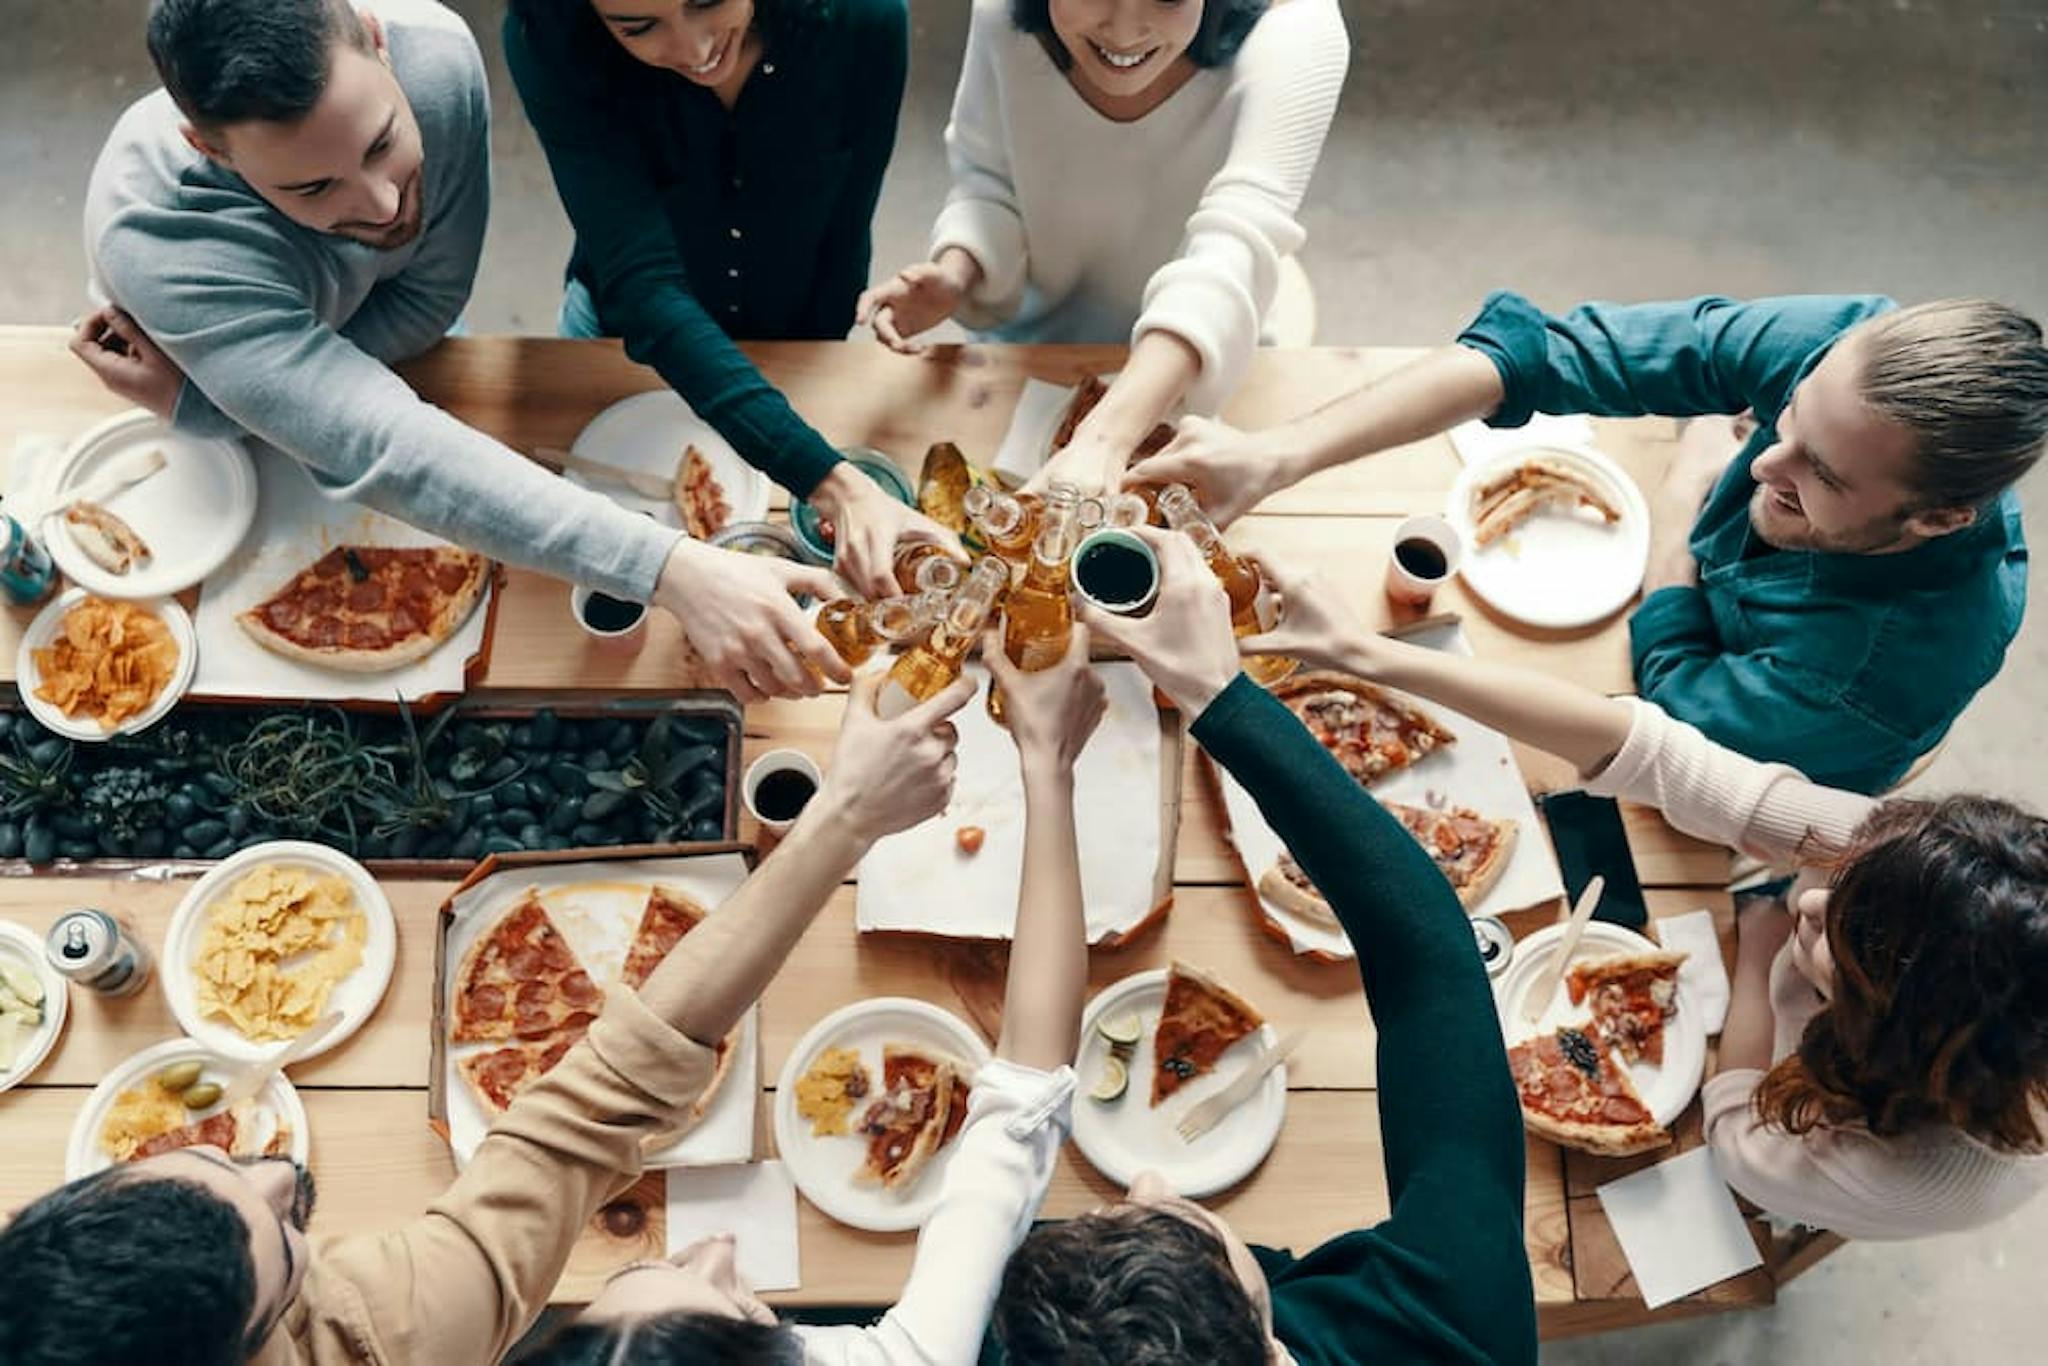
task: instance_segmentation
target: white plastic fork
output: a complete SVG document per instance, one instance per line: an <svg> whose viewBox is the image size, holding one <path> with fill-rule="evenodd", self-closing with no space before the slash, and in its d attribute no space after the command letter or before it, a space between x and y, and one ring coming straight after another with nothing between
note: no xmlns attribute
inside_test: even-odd
<svg viewBox="0 0 2048 1366"><path fill-rule="evenodd" d="M1177 1124L1176 1131L1184 1142L1192 1143L1214 1128L1228 1113L1249 1099L1270 1072L1294 1052L1305 1039L1304 1031L1294 1030L1252 1062L1223 1089L1189 1110Z"/></svg>

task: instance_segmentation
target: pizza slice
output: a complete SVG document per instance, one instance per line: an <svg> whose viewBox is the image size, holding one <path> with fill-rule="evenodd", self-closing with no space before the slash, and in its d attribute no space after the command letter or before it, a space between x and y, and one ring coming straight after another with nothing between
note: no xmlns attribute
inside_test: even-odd
<svg viewBox="0 0 2048 1366"><path fill-rule="evenodd" d="M857 1123L856 1132L867 1140L867 1154L855 1177L856 1183L898 1190L910 1184L965 1121L969 1091L965 1064L944 1054L918 1046L891 1043L884 1046L880 1093L869 1105Z"/></svg>
<svg viewBox="0 0 2048 1366"><path fill-rule="evenodd" d="M111 574L122 575L139 566L146 566L152 559L151 547L130 524L109 509L90 501L78 500L71 503L63 514L63 520L75 543L93 561Z"/></svg>
<svg viewBox="0 0 2048 1366"><path fill-rule="evenodd" d="M559 1063L587 1031L591 1017L585 1017L578 1023L572 1024L551 1035L537 1039L513 1041L500 1048L473 1053L458 1060L458 1069L489 1116L501 1115L521 1092Z"/></svg>
<svg viewBox="0 0 2048 1366"><path fill-rule="evenodd" d="M1098 376L1091 374L1084 377L1076 387L1057 427L1049 449L1056 454L1071 443L1079 427L1106 395L1107 387Z"/></svg>
<svg viewBox="0 0 2048 1366"><path fill-rule="evenodd" d="M1410 766L1438 748L1455 741L1455 735L1420 708L1364 680L1331 671L1312 671L1296 675L1272 690L1362 786Z"/></svg>
<svg viewBox="0 0 2048 1366"><path fill-rule="evenodd" d="M1164 1003L1154 1037L1154 1070L1150 1104L1155 1107L1189 1080L1212 1070L1224 1051L1264 1026L1263 1015L1212 975L1176 960L1169 969Z"/></svg>
<svg viewBox="0 0 2048 1366"><path fill-rule="evenodd" d="M732 517L731 506L708 458L694 444L685 447L674 477L672 499L686 531L695 539L707 540L726 528Z"/></svg>
<svg viewBox="0 0 2048 1366"><path fill-rule="evenodd" d="M1288 853L1282 852L1276 863L1261 876L1257 884L1258 893L1274 906L1323 928L1340 929L1340 922L1320 891Z"/></svg>
<svg viewBox="0 0 2048 1366"><path fill-rule="evenodd" d="M1583 507L1592 508L1608 525L1620 521L1621 511L1601 480L1567 460L1541 456L1530 458L1486 481L1474 491L1471 513L1477 545L1484 547L1501 538L1543 509L1556 507L1568 510Z"/></svg>
<svg viewBox="0 0 2048 1366"><path fill-rule="evenodd" d="M205 1146L217 1147L235 1158L286 1156L290 1153L291 1127L279 1116L275 1116L254 1100L243 1100L207 1117L142 1140L116 1159L128 1163L186 1148Z"/></svg>
<svg viewBox="0 0 2048 1366"><path fill-rule="evenodd" d="M1476 907L1498 880L1512 856L1518 833L1518 823L1511 819L1487 818L1468 808L1451 806L1436 810L1390 802L1381 803L1409 831L1436 863L1468 911Z"/></svg>
<svg viewBox="0 0 2048 1366"><path fill-rule="evenodd" d="M1573 963L1565 980L1571 1003L1586 1005L1591 1013L1593 1032L1628 1062L1663 1063L1665 1023L1677 1013L1678 973L1687 956L1684 952L1660 950L1627 954Z"/></svg>
<svg viewBox="0 0 2048 1366"><path fill-rule="evenodd" d="M450 1040L457 1043L544 1039L555 1034L579 1016L591 1018L601 1009L602 994L552 921L536 893L532 891L476 938L465 954L456 978Z"/></svg>
<svg viewBox="0 0 2048 1366"><path fill-rule="evenodd" d="M1586 1031L1568 1026L1520 1042L1507 1051L1528 1131L1563 1145L1601 1155L1622 1156L1651 1150L1670 1142L1670 1134L1656 1120L1615 1058Z"/></svg>
<svg viewBox="0 0 2048 1366"><path fill-rule="evenodd" d="M677 943L703 920L707 913L703 907L679 891L661 886L650 887L643 914L627 952L621 976L622 985L635 989L641 986Z"/></svg>
<svg viewBox="0 0 2048 1366"><path fill-rule="evenodd" d="M481 555L451 546L418 547L342 546L331 549L257 605L237 615L237 622L260 646L299 662L347 672L382 672L418 662L455 635L484 596L491 563Z"/></svg>

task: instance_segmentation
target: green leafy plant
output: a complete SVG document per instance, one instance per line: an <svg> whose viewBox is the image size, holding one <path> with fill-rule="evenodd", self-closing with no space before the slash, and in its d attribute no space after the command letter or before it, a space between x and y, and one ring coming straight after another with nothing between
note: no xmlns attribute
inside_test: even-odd
<svg viewBox="0 0 2048 1366"><path fill-rule="evenodd" d="M459 823L470 801L501 786L525 769L523 763L501 779L476 788L462 788L457 779L480 776L502 753L505 741L499 737L490 753L472 760L472 749L466 747L455 756L448 779L435 779L430 754L457 713L455 708L444 709L422 729L416 722L410 707L400 700L403 742L391 748L393 761L357 793L361 804L372 819L372 834L389 840L409 831L435 830Z"/></svg>
<svg viewBox="0 0 2048 1366"><path fill-rule="evenodd" d="M592 770L583 775L593 790L584 800L580 814L584 821L603 821L627 804L636 800L650 816L654 842L677 842L686 836L690 826L722 798L719 787L699 783L686 796L678 786L698 767L717 761L722 751L718 746L700 743L676 745L671 715L664 713L649 723L637 753L619 770Z"/></svg>
<svg viewBox="0 0 2048 1366"><path fill-rule="evenodd" d="M303 838L325 837L354 853L359 839L354 808L366 792L397 783L386 748L365 744L358 738L348 715L337 708L264 716L241 737L223 746L217 755L218 770L231 782L233 799L248 809L262 826Z"/></svg>
<svg viewBox="0 0 2048 1366"><path fill-rule="evenodd" d="M161 830L166 820L165 802L172 793L169 786L146 768L127 766L101 768L90 776L80 794L80 810L101 830L128 845L146 830Z"/></svg>
<svg viewBox="0 0 2048 1366"><path fill-rule="evenodd" d="M13 818L69 808L76 796L76 785L72 770L77 748L60 736L30 741L19 728L12 732L12 755L0 755L0 815Z"/></svg>

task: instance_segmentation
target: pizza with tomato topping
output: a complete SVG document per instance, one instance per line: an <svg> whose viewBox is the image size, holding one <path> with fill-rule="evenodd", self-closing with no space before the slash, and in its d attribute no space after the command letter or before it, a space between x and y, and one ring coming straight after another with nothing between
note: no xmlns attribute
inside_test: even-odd
<svg viewBox="0 0 2048 1366"><path fill-rule="evenodd" d="M1164 1003L1154 1036L1154 1069L1150 1104L1155 1107L1189 1080L1212 1070L1225 1050L1263 1027L1263 1015L1213 975L1175 960L1168 971Z"/></svg>
<svg viewBox="0 0 2048 1366"><path fill-rule="evenodd" d="M867 1141L867 1155L855 1174L856 1183L892 1189L905 1188L921 1173L930 1160L964 1126L970 1097L969 1066L943 1053L911 1044L884 1044L880 1092L857 1121L856 1133Z"/></svg>
<svg viewBox="0 0 2048 1366"><path fill-rule="evenodd" d="M1671 1142L1669 1133L1653 1115L1614 1056L1584 1028L1565 1026L1511 1046L1507 1055L1528 1131L1560 1144L1600 1155L1623 1156L1651 1150Z"/></svg>
<svg viewBox="0 0 2048 1366"><path fill-rule="evenodd" d="M1402 824L1432 858L1467 910L1473 910L1493 887L1512 856L1519 824L1511 819L1491 819L1462 806L1437 810L1384 801L1382 805ZM1327 900L1290 855L1283 851L1274 865L1262 874L1257 885L1258 893L1275 906L1325 928L1337 928L1338 921Z"/></svg>
<svg viewBox="0 0 2048 1366"><path fill-rule="evenodd" d="M693 444L685 448L674 478L672 500L687 532L695 539L708 540L726 527L732 518L731 506L708 458Z"/></svg>
<svg viewBox="0 0 2048 1366"><path fill-rule="evenodd" d="M296 661L348 672L381 672L413 663L429 655L462 627L485 593L491 562L479 554L450 546L423 547L341 546L328 551L264 600L236 617L246 632L265 648Z"/></svg>
<svg viewBox="0 0 2048 1366"><path fill-rule="evenodd" d="M1368 786L1389 774L1411 766L1431 752L1455 741L1455 735L1419 708L1362 679L1330 671L1313 671L1294 676L1271 690L1357 781Z"/></svg>
<svg viewBox="0 0 2048 1366"><path fill-rule="evenodd" d="M1665 1023L1677 1013L1678 972L1687 955L1682 951L1653 950L1573 963L1564 980L1571 1003L1588 1007L1593 1032L1627 1061L1662 1065L1664 1054Z"/></svg>

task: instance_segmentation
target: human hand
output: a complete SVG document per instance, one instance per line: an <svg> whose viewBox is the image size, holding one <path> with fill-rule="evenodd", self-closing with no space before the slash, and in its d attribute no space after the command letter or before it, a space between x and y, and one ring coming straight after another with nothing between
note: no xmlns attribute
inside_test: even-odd
<svg viewBox="0 0 2048 1366"><path fill-rule="evenodd" d="M855 324L871 326L882 343L902 355L920 355L929 350L929 345L909 340L951 317L980 274L979 266L967 252L951 247L937 261L921 262L904 268L890 279L863 292L856 304Z"/></svg>
<svg viewBox="0 0 2048 1366"><path fill-rule="evenodd" d="M893 560L899 543L905 540L936 542L952 557L963 562L968 558L957 537L921 512L898 501L853 464L842 460L813 491L810 500L832 522L834 532L834 570L862 595L873 600L903 592L894 577Z"/></svg>
<svg viewBox="0 0 2048 1366"><path fill-rule="evenodd" d="M958 732L949 718L975 696L975 683L964 675L939 694L888 720L877 714L875 702L884 674L872 670L856 677L850 689L841 728L818 796L805 807L805 815L818 810L821 819L841 819L858 839L865 843L913 826L942 812L950 800L956 775Z"/></svg>
<svg viewBox="0 0 2048 1366"><path fill-rule="evenodd" d="M1190 720L1198 717L1241 671L1227 594L1189 538L1179 533L1142 526L1129 529L1151 547L1159 561L1160 587L1150 612L1142 617L1119 616L1083 603L1079 611L1089 628L1128 655Z"/></svg>
<svg viewBox="0 0 2048 1366"><path fill-rule="evenodd" d="M1260 569L1277 615L1273 628L1237 641L1242 654L1276 654L1296 657L1315 667L1339 669L1369 678L1376 678L1389 643L1347 607L1336 589L1319 572L1299 570L1256 551L1241 552Z"/></svg>
<svg viewBox="0 0 2048 1366"><path fill-rule="evenodd" d="M1085 420L1068 445L1057 451L1025 484L1024 491L1043 496L1053 484L1063 482L1073 485L1081 498L1098 498L1117 492L1121 486L1132 449L1131 445L1099 428L1091 428Z"/></svg>
<svg viewBox="0 0 2048 1366"><path fill-rule="evenodd" d="M1086 625L1075 624L1066 654L1052 667L1027 673L1011 662L1002 646L1000 632L991 627L984 637L982 657L1003 696L1003 715L1027 771L1044 765L1054 776L1069 776L1079 754L1106 712L1106 689L1089 662L1089 633Z"/></svg>
<svg viewBox="0 0 2048 1366"><path fill-rule="evenodd" d="M1214 419L1192 416L1182 418L1173 441L1155 455L1130 468L1125 477L1125 486L1185 484L1219 527L1227 526L1288 482L1279 446L1271 431L1246 432Z"/></svg>
<svg viewBox="0 0 2048 1366"><path fill-rule="evenodd" d="M154 344L126 312L109 303L78 321L68 347L96 376L106 388L120 398L144 408L168 423L173 417L185 378L182 371Z"/></svg>
<svg viewBox="0 0 2048 1366"><path fill-rule="evenodd" d="M743 703L774 697L807 696L819 693L825 680L848 682L852 673L798 608L793 595L803 592L822 599L839 595L837 581L830 571L713 547L686 537L678 539L654 591L653 602L676 616L690 642L708 668L716 685L734 693Z"/></svg>

